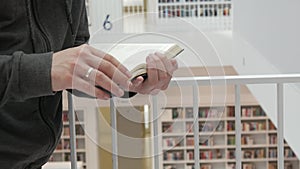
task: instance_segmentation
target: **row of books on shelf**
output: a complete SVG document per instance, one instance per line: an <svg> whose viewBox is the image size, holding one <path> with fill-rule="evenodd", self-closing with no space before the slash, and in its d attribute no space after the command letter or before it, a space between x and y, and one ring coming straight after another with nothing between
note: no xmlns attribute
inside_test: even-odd
<svg viewBox="0 0 300 169"><path fill-rule="evenodd" d="M264 122L243 122L242 125L242 131L261 131L266 130L266 123Z"/></svg>
<svg viewBox="0 0 300 169"><path fill-rule="evenodd" d="M254 163L243 163L242 165L242 169L258 169ZM291 163L287 162L285 162L284 167L284 169L293 169L293 165ZM269 163L268 165L268 169L277 169L277 164L275 163ZM235 169L235 167L233 168L227 168L230 169Z"/></svg>
<svg viewBox="0 0 300 169"><path fill-rule="evenodd" d="M215 150L210 150L200 151L200 159L203 160L223 159L224 159L224 153L225 151L218 149L213 149ZM265 149L250 149L248 150L242 150L242 158L245 159L262 159L266 158ZM171 161L184 160L184 151L173 151L171 152L165 152L164 155L164 161ZM285 159L286 158L294 158L296 157L292 150L287 148L284 152ZM188 151L187 150L185 159L188 160L194 160L194 151ZM277 158L277 151L276 149L273 149L269 150L269 158ZM235 159L235 150L229 150L227 153L227 159Z"/></svg>
<svg viewBox="0 0 300 169"><path fill-rule="evenodd" d="M213 146L214 144L214 137L211 137L207 139L202 142L199 142L199 145L202 146ZM194 146L194 138L192 137L187 137L186 140L186 146Z"/></svg>
<svg viewBox="0 0 300 169"><path fill-rule="evenodd" d="M210 164L200 164L200 169L213 169L212 165ZM185 168L188 169L195 169L194 165L189 165Z"/></svg>
<svg viewBox="0 0 300 169"><path fill-rule="evenodd" d="M266 116L265 112L263 110L260 106L251 106L249 107L242 107L241 110L241 117L259 117ZM231 106L227 107L227 117L235 117L235 107Z"/></svg>
<svg viewBox="0 0 300 169"><path fill-rule="evenodd" d="M224 158L223 155L224 153L225 152L219 149L214 149L216 150L212 150L200 151L200 159L203 160L221 159ZM194 160L194 151L187 151L186 155L186 159L189 160Z"/></svg>
<svg viewBox="0 0 300 169"><path fill-rule="evenodd" d="M224 159L224 151L217 149L214 150L200 151L200 158L201 160L205 160ZM245 159L262 159L266 158L265 150L263 149L256 149L254 150L243 150L242 153L242 158ZM172 152L165 152L164 155L164 161L177 161L184 160L184 151L174 151ZM188 160L194 160L194 151L188 151L187 150L185 159ZM294 158L296 157L292 150L288 149L290 150L285 150L285 157L288 158ZM235 159L235 150L231 150L227 152L227 159ZM274 150L269 151L269 158L276 158L277 156L277 152L274 148Z"/></svg>
<svg viewBox="0 0 300 169"><path fill-rule="evenodd" d="M213 165L207 164L200 164L200 169L213 169L212 166ZM177 167L176 165L166 165L162 168L167 169L181 169L181 167ZM195 169L194 165L188 165L187 164L186 169Z"/></svg>
<svg viewBox="0 0 300 169"><path fill-rule="evenodd" d="M69 111L63 111L62 116L62 121L64 122L68 122L69 121L68 112ZM79 117L78 116L82 117L80 119L82 122L83 118L82 120L83 112L81 111L76 111L75 114L75 121L79 122L77 121L79 121Z"/></svg>
<svg viewBox="0 0 300 169"><path fill-rule="evenodd" d="M288 162L285 162L284 165L284 169L293 169L293 167L292 163ZM278 167L277 168L277 163L269 163L269 165L268 169L277 169ZM295 168L297 168L296 166Z"/></svg>
<svg viewBox="0 0 300 169"><path fill-rule="evenodd" d="M69 150L70 148L70 141L68 140L60 140L56 148L56 150ZM76 148L79 149L83 149L84 147L84 141L80 140L81 141L77 140L76 141Z"/></svg>
<svg viewBox="0 0 300 169"><path fill-rule="evenodd" d="M213 132L211 131L219 132L223 132L224 130L224 122L222 121L214 121L216 122L211 122L199 123L199 132Z"/></svg>
<svg viewBox="0 0 300 169"><path fill-rule="evenodd" d="M242 136L241 139L241 144L244 145L251 145L255 144L255 140L250 136ZM230 145L235 145L236 143L235 136L228 136L227 140L227 144Z"/></svg>
<svg viewBox="0 0 300 169"><path fill-rule="evenodd" d="M250 136L242 136L241 139L241 144L244 145L251 145L255 144L255 143L254 139Z"/></svg>
<svg viewBox="0 0 300 169"><path fill-rule="evenodd" d="M277 144L277 135L269 135L269 144Z"/></svg>
<svg viewBox="0 0 300 169"><path fill-rule="evenodd" d="M163 18L182 17L215 17L230 16L231 14L231 6L230 4L226 4L222 5L218 4L220 5L200 5L180 6L159 6L158 8L159 14L159 18Z"/></svg>
<svg viewBox="0 0 300 169"><path fill-rule="evenodd" d="M202 109L204 108L199 108L198 115L199 118L219 118L223 116L224 112L224 108L208 108Z"/></svg>
<svg viewBox="0 0 300 169"><path fill-rule="evenodd" d="M83 127L80 125L75 125L75 131L76 135L81 136L83 136L85 133ZM70 130L69 126L64 126L63 131L63 135L66 136L70 136Z"/></svg>
<svg viewBox="0 0 300 169"><path fill-rule="evenodd" d="M241 109L241 116L244 117L254 117L265 116L265 114L262 109L261 107L244 107L242 108Z"/></svg>
<svg viewBox="0 0 300 169"><path fill-rule="evenodd" d="M235 115L235 111L233 106L228 106L230 107L200 107L198 110L198 118L217 118L224 117L225 112L227 112L227 117L234 117ZM190 119L194 117L193 108L189 107L184 108L180 107L178 108L169 108L165 109L166 111L163 115L169 114L167 118L168 119L170 120L175 119L184 119L182 118ZM260 106L252 106L250 107L242 107L241 110L241 117L263 117L267 115L265 113ZM275 130L275 126L270 126L274 127Z"/></svg>
<svg viewBox="0 0 300 169"><path fill-rule="evenodd" d="M242 169L258 169L254 163L243 163L242 165ZM293 169L293 165L291 163L287 162L285 162L284 167L284 169ZM277 169L277 164L275 163L269 163L268 165L268 169ZM228 164L227 167L227 169L236 169L235 164Z"/></svg>
<svg viewBox="0 0 300 169"><path fill-rule="evenodd" d="M181 137L177 137L179 138L164 138L163 141L163 147L174 147L183 146L183 138ZM188 143L187 144L188 146Z"/></svg>
<svg viewBox="0 0 300 169"><path fill-rule="evenodd" d="M250 107L242 107L241 110L241 117L259 117L266 116L265 112L263 110L260 106L252 106ZM228 107L227 110L227 116L230 117L235 117L235 107Z"/></svg>
<svg viewBox="0 0 300 169"><path fill-rule="evenodd" d="M260 159L265 158L265 149L250 149L248 150L242 150L242 155L243 159ZM227 153L227 158L230 159L235 159L235 150L229 150Z"/></svg>
<svg viewBox="0 0 300 169"><path fill-rule="evenodd" d="M173 161L180 160L184 160L184 155L183 151L174 151L172 152L165 152L163 158L165 161Z"/></svg>
<svg viewBox="0 0 300 169"><path fill-rule="evenodd" d="M227 144L230 145L235 145L236 144L235 137L236 136L228 136L227 139Z"/></svg>
<svg viewBox="0 0 300 169"><path fill-rule="evenodd" d="M227 123L227 131L235 131L235 122L231 122L231 121Z"/></svg>
<svg viewBox="0 0 300 169"><path fill-rule="evenodd" d="M250 136L242 136L241 139L241 144L244 145L251 145L255 144L255 140ZM272 145L277 144L277 135L269 135L269 144ZM235 145L235 136L228 136L227 140L227 144L230 145Z"/></svg>
<svg viewBox="0 0 300 169"><path fill-rule="evenodd" d="M229 2L232 0L158 0L159 3L171 3L186 2Z"/></svg>
<svg viewBox="0 0 300 169"><path fill-rule="evenodd" d="M224 121L212 121L214 122L206 121L208 122L203 122L199 123L199 132L224 132ZM186 123L186 128L185 130L183 125L180 127L177 126L176 131L173 126L173 125L176 125L172 123L163 123L162 128L162 132L167 133L169 133L178 132L178 133L186 131L192 133L193 133L194 128L194 124L189 122L190 123ZM264 122L243 122L242 125L242 131L248 132L251 131L265 131L266 129L266 123ZM227 122L227 128L226 126L227 131L235 131L235 122L229 122L231 121ZM272 140L275 138L271 138Z"/></svg>
<svg viewBox="0 0 300 169"><path fill-rule="evenodd" d="M254 159L265 158L265 149L250 149L248 150L242 150L242 157L245 159Z"/></svg>
<svg viewBox="0 0 300 169"><path fill-rule="evenodd" d="M51 155L51 156L48 161L52 162L61 161L69 161L71 160L71 156L70 153L64 153L63 155L61 154L59 155L55 154ZM77 153L77 161L81 161L84 162L86 161L85 154L86 153Z"/></svg>
<svg viewBox="0 0 300 169"><path fill-rule="evenodd" d="M284 157L287 158L292 158L296 157L294 153L290 148L286 148L284 151ZM269 152L269 158L277 158L277 149L270 149Z"/></svg>

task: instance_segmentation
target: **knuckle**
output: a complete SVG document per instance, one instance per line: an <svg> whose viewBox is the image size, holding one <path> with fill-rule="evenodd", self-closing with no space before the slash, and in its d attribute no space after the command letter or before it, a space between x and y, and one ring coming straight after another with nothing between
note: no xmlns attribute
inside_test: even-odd
<svg viewBox="0 0 300 169"><path fill-rule="evenodd" d="M105 78L105 77L104 73L100 72L98 72L96 76L96 80L97 79L101 80Z"/></svg>
<svg viewBox="0 0 300 169"><path fill-rule="evenodd" d="M89 50L89 46L86 44L82 44L84 45L81 45L78 51L77 55L79 56L83 56L87 55Z"/></svg>
<svg viewBox="0 0 300 169"><path fill-rule="evenodd" d="M89 45L85 44L84 44L80 46L82 47L80 48L85 49L89 47Z"/></svg>
<svg viewBox="0 0 300 169"><path fill-rule="evenodd" d="M102 65L103 63L102 67L103 65L104 70L110 70L111 68L111 67L110 63L104 60L103 59Z"/></svg>
<svg viewBox="0 0 300 169"><path fill-rule="evenodd" d="M68 73L66 74L65 75L64 80L68 83L66 84L70 84L67 86L71 87L73 79L73 75L69 73Z"/></svg>
<svg viewBox="0 0 300 169"><path fill-rule="evenodd" d="M168 88L168 84L164 85L163 85L161 89L162 90L166 90Z"/></svg>
<svg viewBox="0 0 300 169"><path fill-rule="evenodd" d="M72 60L69 62L70 70L75 70L76 66L76 61L74 60Z"/></svg>
<svg viewBox="0 0 300 169"><path fill-rule="evenodd" d="M155 63L160 63L161 61L160 57L156 55L155 55L152 57Z"/></svg>
<svg viewBox="0 0 300 169"><path fill-rule="evenodd" d="M168 79L169 78L166 72L163 72L160 76L160 80L164 81Z"/></svg>

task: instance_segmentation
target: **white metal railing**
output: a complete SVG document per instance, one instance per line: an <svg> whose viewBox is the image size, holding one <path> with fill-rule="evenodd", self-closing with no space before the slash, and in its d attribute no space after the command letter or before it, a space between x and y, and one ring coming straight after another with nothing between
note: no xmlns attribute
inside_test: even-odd
<svg viewBox="0 0 300 169"><path fill-rule="evenodd" d="M277 153L278 169L284 169L284 139L283 126L284 128L283 96L284 92L283 85L289 83L300 83L300 74L282 74L278 75L257 75L235 76L224 76L202 77L191 77L173 78L169 86L191 86L193 89L193 102L194 122L198 122L198 110L200 99L199 101L198 86L207 86L211 84L218 85L235 85L235 112L241 112L240 95L240 86L250 84L277 84L277 139L278 149ZM157 155L159 152L158 137L158 115L157 96L153 96L152 99L153 116L154 122L153 121L154 149L154 165L154 169L159 169L159 159ZM70 137L71 149L71 155L72 169L77 169L76 162L76 143L74 122L74 112L72 104L72 97L70 93L68 98L69 104ZM113 169L118 169L118 158L117 160L118 149L116 127L117 129L116 116L116 109L113 98L110 100L111 111L112 129ZM241 142L241 117L240 113L235 113L235 119L236 151L236 169L242 169ZM199 146L199 137L195 137L194 145L195 147L194 151L195 167L196 169L200 169ZM199 136L199 126L194 124L194 134Z"/></svg>

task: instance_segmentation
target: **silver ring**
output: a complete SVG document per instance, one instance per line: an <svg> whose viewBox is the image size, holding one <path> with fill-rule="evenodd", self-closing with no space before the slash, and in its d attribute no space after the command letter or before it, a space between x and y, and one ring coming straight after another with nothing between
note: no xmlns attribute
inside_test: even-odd
<svg viewBox="0 0 300 169"><path fill-rule="evenodd" d="M95 68L89 68L86 74L85 75L86 78L90 78L89 77L91 73L94 69Z"/></svg>

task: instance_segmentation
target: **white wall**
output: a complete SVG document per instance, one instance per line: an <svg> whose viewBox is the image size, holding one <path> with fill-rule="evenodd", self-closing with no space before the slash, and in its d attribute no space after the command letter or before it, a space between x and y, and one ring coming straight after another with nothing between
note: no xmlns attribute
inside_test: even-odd
<svg viewBox="0 0 300 169"><path fill-rule="evenodd" d="M272 64L281 72L285 73L300 72L299 64L300 60L299 56L300 52L299 42L300 38L300 12L299 8L300 4L300 0L290 0L286 1L282 0L245 0L241 1L234 1L234 32L239 35L256 49Z"/></svg>
<svg viewBox="0 0 300 169"><path fill-rule="evenodd" d="M90 17L91 23L90 30L92 34L96 32L96 31L100 31L103 33L113 33L123 31L123 20L122 15L123 17L122 2L124 1L117 1L111 0L113 1L93 0L89 0ZM110 15L109 17L109 21L111 22L113 26L111 30L107 31L103 29L103 24L106 19L106 15Z"/></svg>
<svg viewBox="0 0 300 169"><path fill-rule="evenodd" d="M299 65L300 59L299 55L300 51L299 45L300 31L300 10L297 9L300 5L300 0L291 0L287 1L277 0L248 0L238 1L234 1L234 19L233 44L234 48L233 52L232 63L240 74L259 74L282 73L300 73ZM295 132L298 127L300 117L299 108L300 93L299 89L292 85L285 85L285 106L284 110L285 116L285 138L299 157L300 154L299 135ZM276 125L276 101L275 86L248 86L262 106Z"/></svg>

